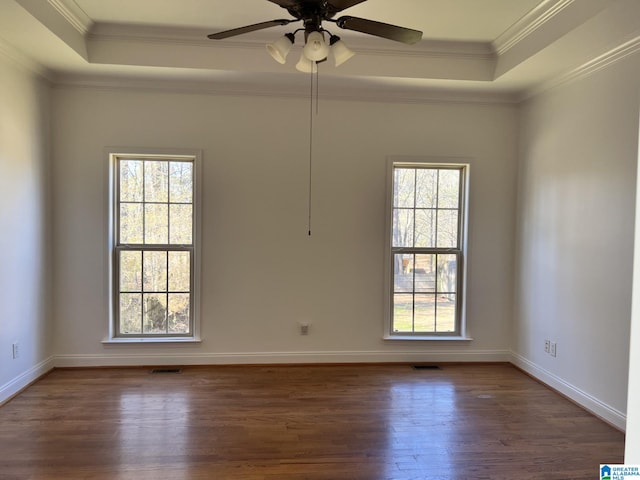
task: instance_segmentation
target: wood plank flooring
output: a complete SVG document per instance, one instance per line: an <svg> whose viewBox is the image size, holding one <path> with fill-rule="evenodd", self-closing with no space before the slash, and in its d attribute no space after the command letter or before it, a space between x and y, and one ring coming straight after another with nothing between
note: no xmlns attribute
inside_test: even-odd
<svg viewBox="0 0 640 480"><path fill-rule="evenodd" d="M599 463L623 463L624 435L509 365L444 365L440 370L416 370L407 365L187 367L179 374L150 374L148 368L55 370L0 408L0 480L78 479L107 480L152 479L156 480L229 479L248 480L353 479L372 480L553 479L564 480L597 478Z"/></svg>

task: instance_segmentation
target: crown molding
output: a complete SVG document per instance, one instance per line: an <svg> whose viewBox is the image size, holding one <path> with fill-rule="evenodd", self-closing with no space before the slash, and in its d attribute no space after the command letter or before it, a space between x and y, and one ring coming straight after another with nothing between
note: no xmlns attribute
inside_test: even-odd
<svg viewBox="0 0 640 480"><path fill-rule="evenodd" d="M85 37L90 31L94 23L78 5L74 0L47 0L50 5L77 31Z"/></svg>
<svg viewBox="0 0 640 480"><path fill-rule="evenodd" d="M466 59L487 60L493 61L496 57L491 43L487 42L466 42L452 41L430 40L424 40L415 48L391 49L387 49L360 47L356 45L349 45L351 49L362 55L391 56L397 56L423 58L443 58L447 57L452 58Z"/></svg>
<svg viewBox="0 0 640 480"><path fill-rule="evenodd" d="M75 12L73 8L69 7L71 0L15 0L15 1L50 33L55 36L84 59L87 59L85 30L86 32L89 25L83 25L82 16L84 14ZM80 11L76 4L76 9Z"/></svg>
<svg viewBox="0 0 640 480"><path fill-rule="evenodd" d="M575 1L573 0L545 0L533 9L511 26L491 43L495 54L499 56L504 54L552 19Z"/></svg>
<svg viewBox="0 0 640 480"><path fill-rule="evenodd" d="M573 69L543 83L525 91L517 101L521 102L545 92L559 87L585 78L616 63L625 59L630 56L640 52L640 35L593 59Z"/></svg>
<svg viewBox="0 0 640 480"><path fill-rule="evenodd" d="M10 61L15 65L23 70L36 75L46 81L53 84L57 78L53 72L43 66L0 38L0 56Z"/></svg>
<svg viewBox="0 0 640 480"><path fill-rule="evenodd" d="M90 37L94 38L115 39L121 38L131 40L130 39L156 41L184 41L190 44L194 44L205 45L215 43L206 37L208 30L195 28L168 26L146 25L140 25L120 23L113 23L99 22L92 25L90 33ZM250 42L244 42L232 41L227 43L245 44Z"/></svg>
<svg viewBox="0 0 640 480"><path fill-rule="evenodd" d="M131 91L179 94L195 94L242 97L263 97L297 99L308 99L309 93L306 84L296 88L280 88L270 85L252 85L226 81L180 80L148 79L97 76L93 77L85 77L76 75L58 76L55 86L56 89L74 88L83 88L105 90L127 90ZM330 100L400 104L468 104L494 106L501 105L508 107L515 106L519 100L514 92L495 92L460 90L435 87L419 89L373 88L351 88L331 87L326 85L319 94L319 99Z"/></svg>

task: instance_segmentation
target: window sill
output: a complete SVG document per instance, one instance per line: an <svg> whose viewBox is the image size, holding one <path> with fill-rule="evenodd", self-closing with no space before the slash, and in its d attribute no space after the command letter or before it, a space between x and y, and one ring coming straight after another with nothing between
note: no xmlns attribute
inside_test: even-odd
<svg viewBox="0 0 640 480"><path fill-rule="evenodd" d="M160 337L156 338L152 337L148 338L139 338L114 338L106 339L101 342L103 344L165 344L178 343L182 344L187 343L200 343L203 341L198 337Z"/></svg>
<svg viewBox="0 0 640 480"><path fill-rule="evenodd" d="M458 336L418 335L385 335L382 340L399 341L443 341L447 342L456 341L462 341L466 342L474 340L472 337L464 336Z"/></svg>

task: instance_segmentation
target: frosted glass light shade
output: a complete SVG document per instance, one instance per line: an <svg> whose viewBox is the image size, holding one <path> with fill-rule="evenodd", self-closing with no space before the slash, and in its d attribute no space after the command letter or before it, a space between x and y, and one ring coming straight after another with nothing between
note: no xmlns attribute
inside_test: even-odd
<svg viewBox="0 0 640 480"><path fill-rule="evenodd" d="M340 65L350 59L350 58L356 54L350 49L347 46L341 39L332 44L331 49L332 53L334 57L336 67Z"/></svg>
<svg viewBox="0 0 640 480"><path fill-rule="evenodd" d="M287 34L274 42L266 45L267 51L278 63L285 64L287 56L291 50L294 42L292 34Z"/></svg>
<svg viewBox="0 0 640 480"><path fill-rule="evenodd" d="M308 35L305 46L303 50L304 55L310 60L317 62L326 58L329 52L329 47L325 41L322 32L314 31Z"/></svg>
<svg viewBox="0 0 640 480"><path fill-rule="evenodd" d="M315 73L317 70L317 65L315 61L309 60L303 52L296 66L296 69L301 72L308 73Z"/></svg>

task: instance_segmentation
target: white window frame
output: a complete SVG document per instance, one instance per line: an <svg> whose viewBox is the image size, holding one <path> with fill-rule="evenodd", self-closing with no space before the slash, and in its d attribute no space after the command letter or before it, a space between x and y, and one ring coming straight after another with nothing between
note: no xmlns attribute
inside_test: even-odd
<svg viewBox="0 0 640 480"><path fill-rule="evenodd" d="M392 156L387 158L386 173L385 243L384 289L384 340L409 340L466 341L471 340L467 332L466 313L467 247L468 243L469 199L470 159L465 157L434 157ZM462 201L460 205L460 217L459 221L460 235L458 274L458 289L456 331L451 333L411 332L393 332L393 299L394 281L393 262L394 250L392 245L393 239L393 183L395 167L420 168L460 168L462 175ZM425 249L427 254L437 249Z"/></svg>
<svg viewBox="0 0 640 480"><path fill-rule="evenodd" d="M108 334L103 343L186 343L200 342L200 300L201 216L201 179L202 157L201 150L189 149L135 148L110 147L105 149L108 168L107 179L108 228L107 241L108 246L107 257L108 284L107 291L108 317ZM119 203L117 198L118 188L118 173L117 169L118 159L136 159L187 160L193 162L193 231L192 244L189 248L192 258L191 281L191 334L185 335L164 335L144 334L123 336L118 334L117 323L117 304L119 292L116 263L118 251L122 251L122 247L117 245L118 225L117 213ZM154 250L154 245L144 250Z"/></svg>

